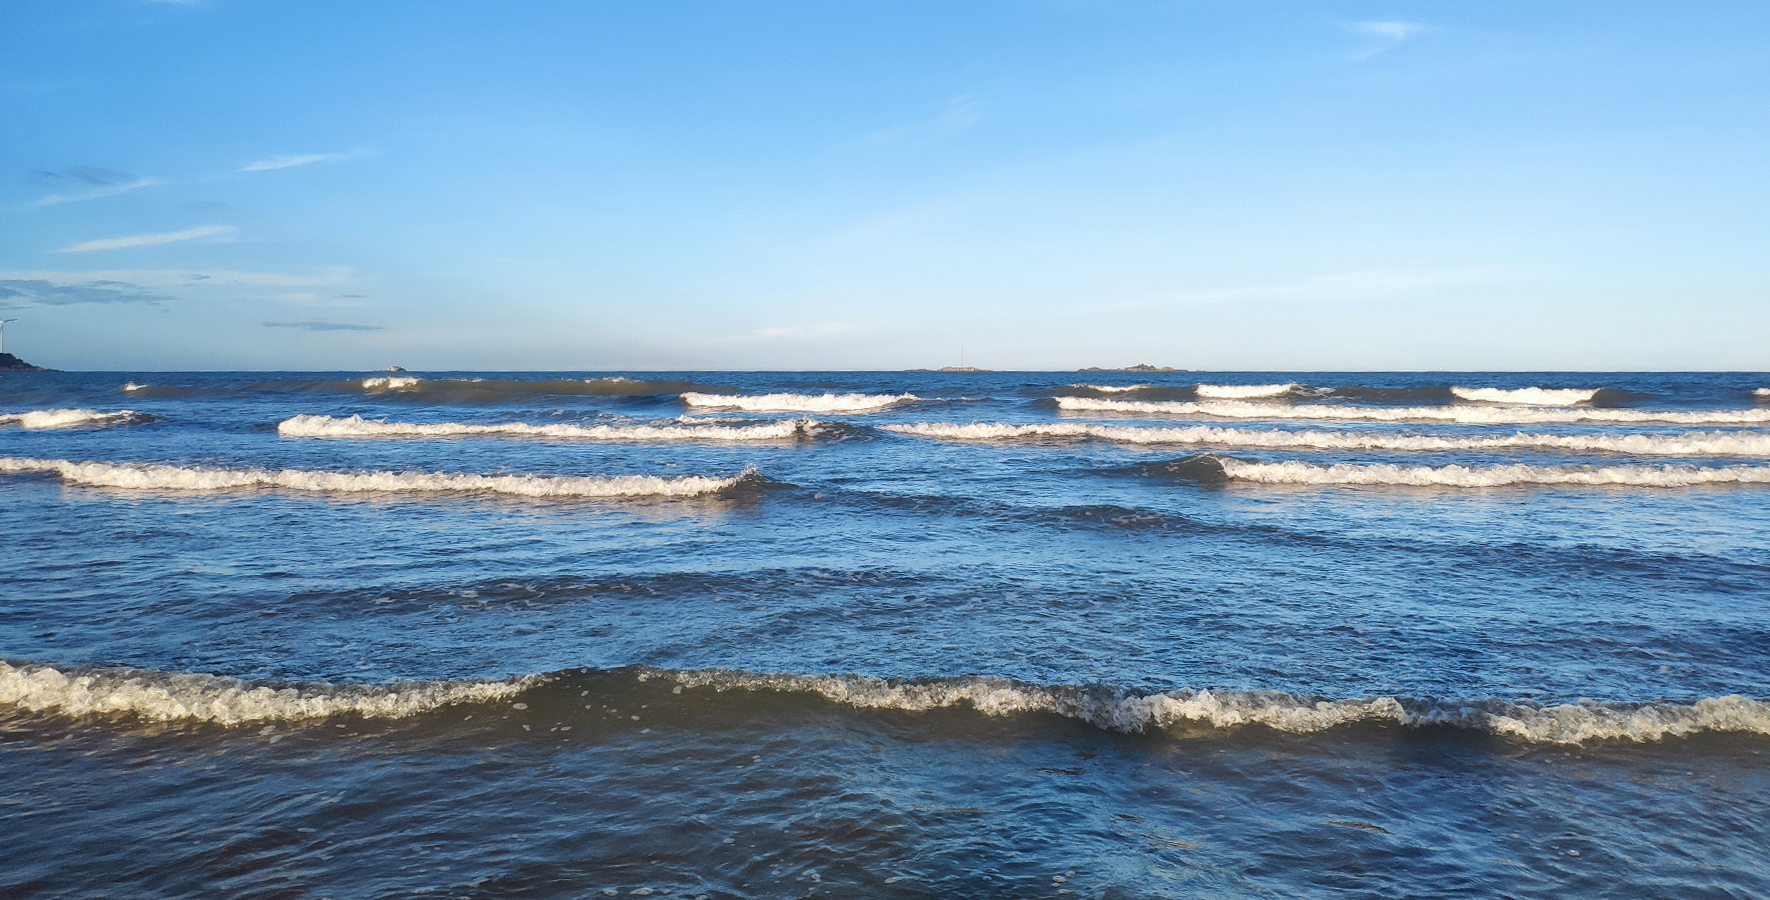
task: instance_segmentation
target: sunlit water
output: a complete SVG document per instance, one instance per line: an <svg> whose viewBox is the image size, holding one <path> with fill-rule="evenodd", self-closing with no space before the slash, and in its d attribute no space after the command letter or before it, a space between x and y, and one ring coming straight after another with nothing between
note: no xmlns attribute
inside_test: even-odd
<svg viewBox="0 0 1770 900"><path fill-rule="evenodd" d="M495 374L19 374L0 375L0 800L6 896L917 897L1763 896L1770 893L1770 400L1768 375L1167 373Z"/></svg>

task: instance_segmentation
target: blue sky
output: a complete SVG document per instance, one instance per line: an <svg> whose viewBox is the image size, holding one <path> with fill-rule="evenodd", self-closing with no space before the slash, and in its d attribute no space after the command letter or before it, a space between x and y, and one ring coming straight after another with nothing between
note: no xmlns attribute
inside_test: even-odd
<svg viewBox="0 0 1770 900"><path fill-rule="evenodd" d="M1135 2L647 3L11 0L0 13L0 298L7 349L40 364L73 369L702 369L891 369L958 363L1035 370L1151 363L1203 369L1770 369L1770 7L1764 4Z"/></svg>

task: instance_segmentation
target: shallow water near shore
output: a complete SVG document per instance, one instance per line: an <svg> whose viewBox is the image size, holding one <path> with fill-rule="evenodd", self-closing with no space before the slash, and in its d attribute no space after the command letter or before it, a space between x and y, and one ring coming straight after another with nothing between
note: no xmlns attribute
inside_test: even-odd
<svg viewBox="0 0 1770 900"><path fill-rule="evenodd" d="M1770 893L1770 777L1770 375L1566 373L584 373L17 373L0 376L0 585L0 818L12 838L0 884L9 896L930 897L1756 896Z"/></svg>

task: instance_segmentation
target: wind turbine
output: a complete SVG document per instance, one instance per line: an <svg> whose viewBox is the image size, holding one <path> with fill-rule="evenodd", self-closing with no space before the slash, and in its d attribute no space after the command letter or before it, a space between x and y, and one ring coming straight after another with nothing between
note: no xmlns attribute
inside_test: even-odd
<svg viewBox="0 0 1770 900"><path fill-rule="evenodd" d="M3 340L4 324L18 320L15 317L10 319L0 319L0 352L3 352Z"/></svg>

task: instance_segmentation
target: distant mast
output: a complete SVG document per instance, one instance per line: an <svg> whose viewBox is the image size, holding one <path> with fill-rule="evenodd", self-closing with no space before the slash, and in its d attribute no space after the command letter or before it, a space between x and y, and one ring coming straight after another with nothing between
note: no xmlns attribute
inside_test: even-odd
<svg viewBox="0 0 1770 900"><path fill-rule="evenodd" d="M16 317L9 319L0 319L0 352L4 352L3 343L4 325L9 322L17 321Z"/></svg>

